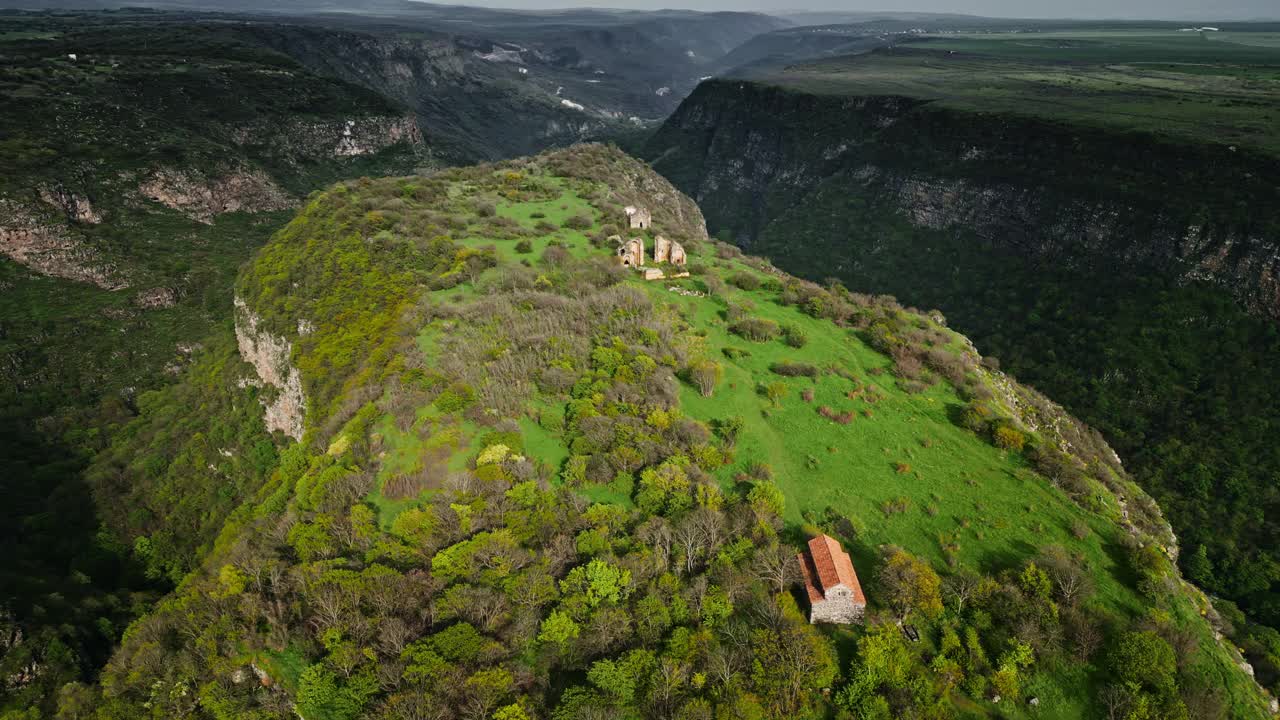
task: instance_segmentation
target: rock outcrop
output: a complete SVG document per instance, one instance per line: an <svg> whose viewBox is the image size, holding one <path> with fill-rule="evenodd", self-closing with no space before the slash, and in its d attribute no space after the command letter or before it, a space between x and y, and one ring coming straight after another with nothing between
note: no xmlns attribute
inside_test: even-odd
<svg viewBox="0 0 1280 720"><path fill-rule="evenodd" d="M290 162L321 157L349 158L371 155L397 144L421 146L423 141L416 119L412 114L400 115L367 115L338 120L294 119L282 127L278 124L257 124L244 126L235 132L234 139L240 146L252 147Z"/></svg>
<svg viewBox="0 0 1280 720"><path fill-rule="evenodd" d="M105 260L96 250L85 243L68 223L61 219L49 217L48 208L42 208L12 200L0 198L0 253L44 275L91 283L108 290L117 290L128 287L128 282L112 263ZM70 214L74 212L86 222L98 217L86 201L74 200L65 208L57 206Z"/></svg>
<svg viewBox="0 0 1280 720"><path fill-rule="evenodd" d="M198 171L163 166L154 171L139 184L138 189L143 196L200 222L209 223L215 215L227 212L256 212L285 209L293 206L296 201L285 192L263 171L245 168L230 169L215 176L209 176Z"/></svg>
<svg viewBox="0 0 1280 720"><path fill-rule="evenodd" d="M264 401L264 422L269 430L282 432L295 440L301 440L304 430L304 419L307 405L299 371L291 365L292 343L287 339L270 333L260 327L261 320L238 296L235 300L235 330L240 354L243 360L254 367L259 382L278 391L274 399Z"/></svg>
<svg viewBox="0 0 1280 720"><path fill-rule="evenodd" d="M1054 265L1089 271L1155 273L1222 284L1252 313L1280 318L1280 164L1262 152L1224 146L1173 144L1154 136L1054 123L1028 117L979 115L902 97L814 95L749 82L713 81L703 83L650 142L644 153L677 187L696 198L715 231L728 231L735 243L750 247L768 222L827 183L837 183L852 203L899 215L920 228L972 233L991 245Z"/></svg>

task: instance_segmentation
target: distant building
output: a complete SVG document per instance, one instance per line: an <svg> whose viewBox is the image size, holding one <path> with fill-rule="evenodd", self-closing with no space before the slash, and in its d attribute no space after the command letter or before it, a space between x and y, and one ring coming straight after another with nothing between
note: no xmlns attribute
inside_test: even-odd
<svg viewBox="0 0 1280 720"><path fill-rule="evenodd" d="M628 225L629 229L648 229L651 225L651 215L649 211L643 207L627 206L625 212L628 218Z"/></svg>
<svg viewBox="0 0 1280 720"><path fill-rule="evenodd" d="M811 604L810 623L833 623L846 624L861 623L865 612L866 599L849 556L835 539L823 534L809 541L807 552L799 553L798 558L807 595Z"/></svg>

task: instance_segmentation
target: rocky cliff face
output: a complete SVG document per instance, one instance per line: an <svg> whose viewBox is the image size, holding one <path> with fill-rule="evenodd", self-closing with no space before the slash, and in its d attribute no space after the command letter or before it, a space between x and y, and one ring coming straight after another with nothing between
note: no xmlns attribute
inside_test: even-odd
<svg viewBox="0 0 1280 720"><path fill-rule="evenodd" d="M282 128L278 123L253 124L237 129L233 137L239 145L293 162L313 158L318 154L339 158L345 158L372 155L394 145L402 143L421 147L423 140L416 119L411 113L400 116L376 115L359 116L336 120L298 118L289 120Z"/></svg>
<svg viewBox="0 0 1280 720"><path fill-rule="evenodd" d="M142 171L124 171L116 174L82 173L74 180L75 189L59 184L46 184L29 191L0 194L0 253L44 275L91 283L108 290L121 290L134 282L126 263L97 246L89 230L96 226L129 225L138 218L125 218L132 212L154 210L153 202L208 225L220 214L234 212L261 212L287 209L298 204L296 193L283 188L282 175L295 186L298 176L305 176L312 165L343 162L376 154L394 147L407 148L410 154L423 148L423 140L413 115L361 115L335 119L292 119L285 124L267 123L240 126L231 131L231 139L241 152L232 152L218 167L202 168L162 164ZM91 197L104 198L114 210L105 212ZM281 169L269 174L256 159L267 158L271 167Z"/></svg>
<svg viewBox="0 0 1280 720"><path fill-rule="evenodd" d="M713 231L728 230L737 243L749 247L767 222L833 177L855 190L853 200L902 215L917 227L975 233L982 240L1040 261L1086 270L1156 271L1221 284L1254 313L1280 317L1280 163L1236 148L1173 146L1156 138L1058 126L1030 118L976 116L905 98L816 96L745 82L706 82L683 104L645 149L657 168L699 201Z"/></svg>
<svg viewBox="0 0 1280 720"><path fill-rule="evenodd" d="M299 371L291 365L292 343L286 338L274 335L260 327L261 320L238 296L235 300L235 330L239 351L243 360L253 366L259 383L275 389L277 393L273 400L264 400L264 422L268 430L282 432L295 440L301 440L304 429L304 418L307 405Z"/></svg>
<svg viewBox="0 0 1280 720"><path fill-rule="evenodd" d="M87 198L43 188L38 192L44 203L37 201L22 203L0 197L0 254L45 275L90 283L109 290L118 290L128 286L128 282L114 265L93 248L81 241L75 233L74 226L80 223L95 224L101 220Z"/></svg>
<svg viewBox="0 0 1280 720"><path fill-rule="evenodd" d="M209 223L216 215L226 212L258 212L283 209L293 206L294 200L285 192L263 171L246 168L228 168L225 172L207 173L190 169L162 167L149 174L138 186L138 192L145 198L177 211L198 222Z"/></svg>

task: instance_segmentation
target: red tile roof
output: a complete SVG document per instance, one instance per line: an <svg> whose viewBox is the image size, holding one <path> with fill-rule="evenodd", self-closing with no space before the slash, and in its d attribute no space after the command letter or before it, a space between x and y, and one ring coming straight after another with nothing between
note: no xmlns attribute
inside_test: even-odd
<svg viewBox="0 0 1280 720"><path fill-rule="evenodd" d="M824 534L810 540L808 544L808 553L801 555L801 565L807 591L812 601L823 598L828 590L841 583L852 590L854 602L866 604L866 599L849 556L842 548L839 542Z"/></svg>
<svg viewBox="0 0 1280 720"><path fill-rule="evenodd" d="M823 591L816 585L815 578L816 573L814 569L808 553L799 553L797 557L801 570L802 577L809 600L811 605L824 600Z"/></svg>

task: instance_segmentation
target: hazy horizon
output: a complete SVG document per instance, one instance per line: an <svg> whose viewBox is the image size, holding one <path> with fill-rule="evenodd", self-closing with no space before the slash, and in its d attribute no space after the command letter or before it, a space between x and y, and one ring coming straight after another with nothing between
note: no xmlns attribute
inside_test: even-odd
<svg viewBox="0 0 1280 720"><path fill-rule="evenodd" d="M843 0L807 0L797 7L780 7L778 0L606 0L469 0L465 2L451 2L447 0L425 0L437 4L525 10L545 10L581 8L634 9L638 10L683 9L703 11L748 11L782 15L793 15L808 12L837 13L916 13L960 14L1003 18L1107 20L1214 20L1223 21L1280 20L1280 10L1272 0L1233 0L1215 5L1207 11L1198 0L1125 0L1118 2L1106 0L1086 0L1074 3L1067 9L1062 3L1039 0L1027 2L1016 0L921 0L902 7L886 7L884 2L849 3Z"/></svg>

